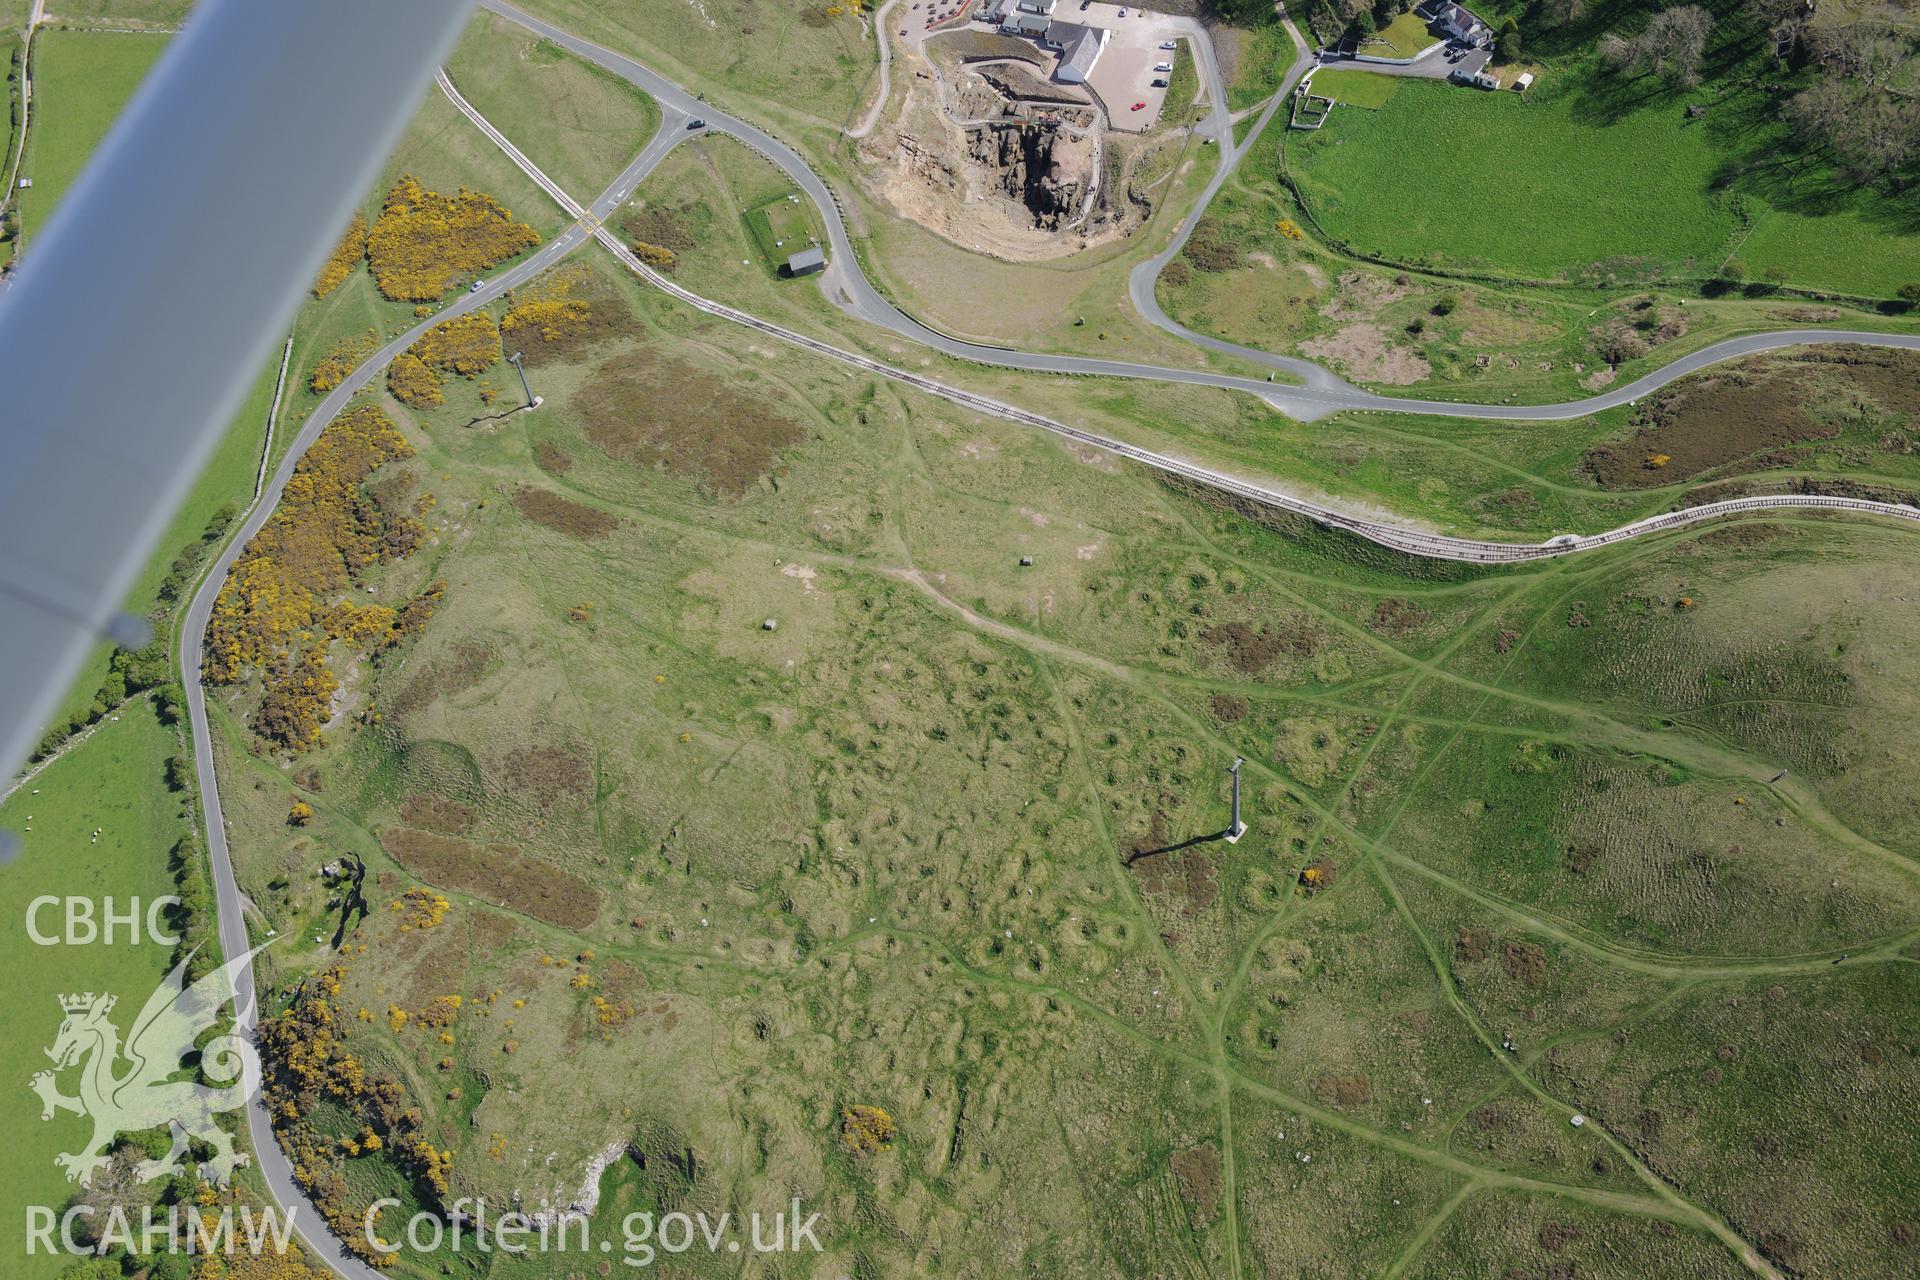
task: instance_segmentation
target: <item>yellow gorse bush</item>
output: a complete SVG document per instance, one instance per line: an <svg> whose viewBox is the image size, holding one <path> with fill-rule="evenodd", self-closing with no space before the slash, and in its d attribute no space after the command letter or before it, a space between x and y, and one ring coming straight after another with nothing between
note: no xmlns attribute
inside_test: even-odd
<svg viewBox="0 0 1920 1280"><path fill-rule="evenodd" d="M428 365L464 376L474 376L498 363L501 357L500 331L489 312L479 311L453 318L428 330L409 350Z"/></svg>
<svg viewBox="0 0 1920 1280"><path fill-rule="evenodd" d="M411 456L413 450L377 405L362 404L332 422L298 464L272 517L246 546L217 599L207 639L207 680L229 684L258 669L266 689L254 726L264 736L295 752L316 742L338 683L328 668L326 645L338 639L363 652L397 642L407 631L422 625L432 608L355 605L337 599L369 565L410 555L423 533L418 520L409 512L388 510L362 487L367 477L385 463Z"/></svg>
<svg viewBox="0 0 1920 1280"><path fill-rule="evenodd" d="M397 399L410 408L419 409L434 407L443 403L440 378L430 366L411 351L400 353L389 365L387 375L388 390Z"/></svg>
<svg viewBox="0 0 1920 1280"><path fill-rule="evenodd" d="M363 335L342 340L317 362L310 374L309 388L316 394L328 392L341 384L363 360L372 354L378 344L376 336L370 332Z"/></svg>
<svg viewBox="0 0 1920 1280"><path fill-rule="evenodd" d="M462 276L491 267L540 244L540 237L529 225L514 220L510 212L493 197L463 188L453 197L426 189L413 175L403 175L389 193L367 239L367 255L377 287L388 299L421 302L438 300Z"/></svg>
<svg viewBox="0 0 1920 1280"><path fill-rule="evenodd" d="M347 279L367 253L368 225L363 213L356 211L346 231L324 265L312 289L315 298L324 298Z"/></svg>

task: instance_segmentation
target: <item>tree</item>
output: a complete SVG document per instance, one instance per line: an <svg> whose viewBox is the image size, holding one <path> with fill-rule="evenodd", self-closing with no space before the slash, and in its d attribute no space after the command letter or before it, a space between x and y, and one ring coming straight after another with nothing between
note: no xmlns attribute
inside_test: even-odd
<svg viewBox="0 0 1920 1280"><path fill-rule="evenodd" d="M1640 33L1629 38L1610 34L1600 40L1598 50L1602 57L1632 74L1651 73L1674 86L1691 87L1699 83L1699 65L1704 55L1706 40L1712 28L1712 15L1699 5L1687 5L1657 13Z"/></svg>
<svg viewBox="0 0 1920 1280"><path fill-rule="evenodd" d="M1898 296L1905 301L1920 304L1920 282L1910 282L1900 286L1898 290Z"/></svg>
<svg viewBox="0 0 1920 1280"><path fill-rule="evenodd" d="M1719 278L1736 283L1745 282L1750 276L1750 268L1743 260L1736 258L1730 258L1720 267Z"/></svg>
<svg viewBox="0 0 1920 1280"><path fill-rule="evenodd" d="M1813 12L1805 0L1744 0L1741 11L1753 21L1766 27L1775 42L1776 48L1783 50L1797 40Z"/></svg>
<svg viewBox="0 0 1920 1280"><path fill-rule="evenodd" d="M1368 9L1361 12L1354 20L1354 28L1362 38L1373 36L1377 31L1377 22L1372 11Z"/></svg>
<svg viewBox="0 0 1920 1280"><path fill-rule="evenodd" d="M1522 40L1517 29L1501 31L1496 41L1496 54L1503 63L1517 63L1523 55Z"/></svg>
<svg viewBox="0 0 1920 1280"><path fill-rule="evenodd" d="M1859 182L1882 182L1897 191L1904 173L1920 154L1920 103L1907 84L1914 61L1915 41L1889 28L1864 21L1844 28L1809 30L1806 37L1823 74L1819 80L1788 101L1783 115L1804 140L1829 149L1847 175Z"/></svg>

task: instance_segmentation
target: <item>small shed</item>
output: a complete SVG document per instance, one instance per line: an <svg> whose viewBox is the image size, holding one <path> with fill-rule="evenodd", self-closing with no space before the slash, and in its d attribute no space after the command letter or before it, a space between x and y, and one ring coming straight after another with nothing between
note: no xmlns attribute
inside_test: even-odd
<svg viewBox="0 0 1920 1280"><path fill-rule="evenodd" d="M1514 83L1515 90L1524 93L1534 81L1534 74L1530 72L1520 74Z"/></svg>
<svg viewBox="0 0 1920 1280"><path fill-rule="evenodd" d="M787 274L795 277L824 270L827 260L821 247L815 245L802 250L790 256L787 263Z"/></svg>

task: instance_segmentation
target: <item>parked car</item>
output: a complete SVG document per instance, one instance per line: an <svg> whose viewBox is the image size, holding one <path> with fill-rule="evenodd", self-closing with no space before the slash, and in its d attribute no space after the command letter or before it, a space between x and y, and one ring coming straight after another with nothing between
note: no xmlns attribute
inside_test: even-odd
<svg viewBox="0 0 1920 1280"><path fill-rule="evenodd" d="M1151 82L1151 87L1156 88L1167 88L1169 83L1167 79L1159 77L1155 77Z"/></svg>
<svg viewBox="0 0 1920 1280"><path fill-rule="evenodd" d="M1171 62L1163 62L1155 65L1154 71L1160 73L1170 73L1173 68Z"/></svg>
<svg viewBox="0 0 1920 1280"><path fill-rule="evenodd" d="M1177 46L1177 41L1173 40L1167 40L1160 43L1159 48L1162 50L1174 50Z"/></svg>
<svg viewBox="0 0 1920 1280"><path fill-rule="evenodd" d="M1130 110L1137 112L1145 108L1147 104L1145 101L1138 101L1131 105Z"/></svg>
<svg viewBox="0 0 1920 1280"><path fill-rule="evenodd" d="M1119 10L1118 15L1121 19L1127 17L1128 12L1127 8L1123 7Z"/></svg>

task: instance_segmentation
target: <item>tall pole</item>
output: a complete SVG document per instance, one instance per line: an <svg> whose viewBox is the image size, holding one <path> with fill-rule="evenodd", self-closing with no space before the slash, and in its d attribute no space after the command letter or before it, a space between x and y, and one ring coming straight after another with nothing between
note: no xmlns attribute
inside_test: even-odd
<svg viewBox="0 0 1920 1280"><path fill-rule="evenodd" d="M1247 827L1242 819L1241 796L1241 767L1244 761L1242 757L1236 757L1229 770L1231 778L1231 821L1224 838L1229 843L1235 843L1246 833Z"/></svg>
<svg viewBox="0 0 1920 1280"><path fill-rule="evenodd" d="M523 355L519 350L508 357L508 361L516 368L523 385L523 392L526 398L526 408L531 409L537 407L540 402L532 393L524 370Z"/></svg>

